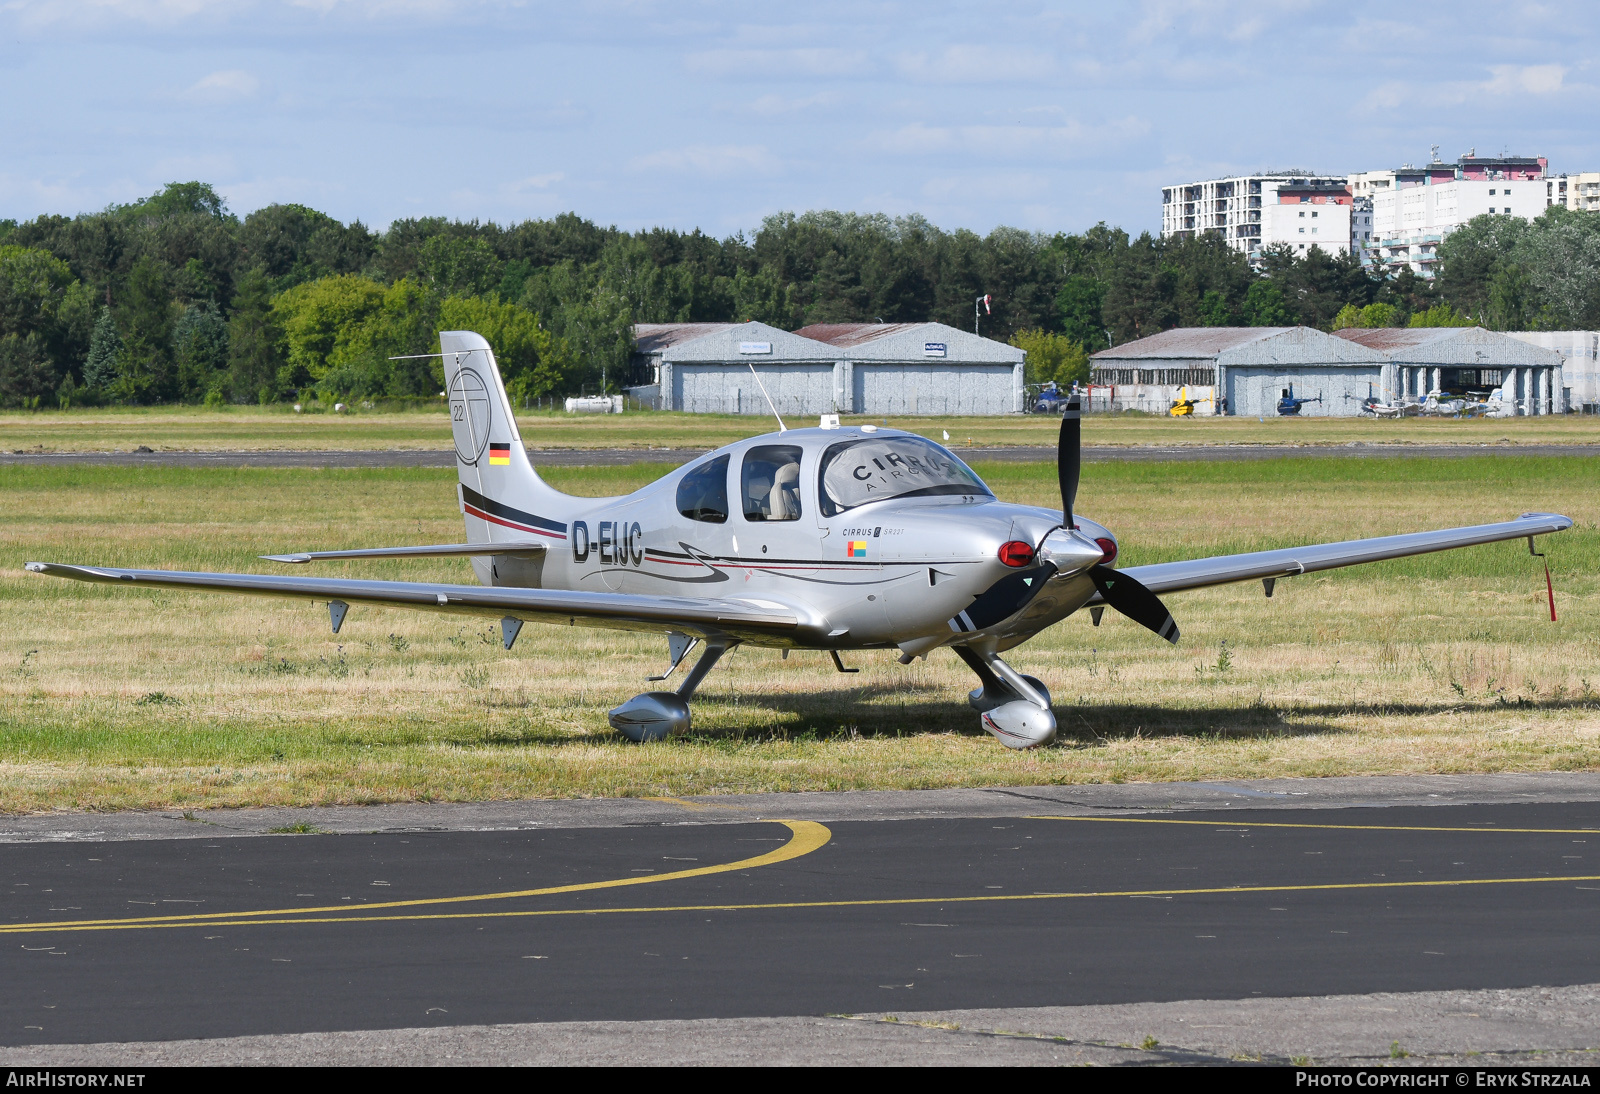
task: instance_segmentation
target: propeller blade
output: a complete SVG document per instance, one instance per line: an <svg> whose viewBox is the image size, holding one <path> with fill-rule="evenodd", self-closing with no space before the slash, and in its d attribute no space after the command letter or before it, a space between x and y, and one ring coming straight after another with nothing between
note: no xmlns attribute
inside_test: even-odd
<svg viewBox="0 0 1600 1094"><path fill-rule="evenodd" d="M1179 629L1169 611L1156 595L1135 579L1104 564L1098 564L1089 569L1089 576L1108 605L1173 644L1179 641Z"/></svg>
<svg viewBox="0 0 1600 1094"><path fill-rule="evenodd" d="M952 630L961 633L986 629L1012 616L1024 609L1057 571L1057 566L1049 561L1040 565L1020 570L1001 579L974 599L967 608L948 622Z"/></svg>
<svg viewBox="0 0 1600 1094"><path fill-rule="evenodd" d="M1073 394L1065 403L1058 444L1058 476L1063 506L1064 526L1069 529L1075 528L1074 508L1081 467L1081 425L1080 396Z"/></svg>

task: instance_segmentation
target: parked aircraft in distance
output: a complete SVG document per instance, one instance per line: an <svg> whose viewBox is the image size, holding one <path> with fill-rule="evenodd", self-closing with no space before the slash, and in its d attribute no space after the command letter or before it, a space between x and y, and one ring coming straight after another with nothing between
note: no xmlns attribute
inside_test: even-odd
<svg viewBox="0 0 1600 1094"><path fill-rule="evenodd" d="M977 474L945 447L911 433L868 425L785 429L718 448L627 496L599 499L565 496L542 481L528 458L490 346L475 332L441 334L466 543L263 555L281 564L343 559L469 557L480 585L129 569L29 562L31 572L139 588L199 589L326 601L335 633L353 603L499 618L507 650L527 622L656 632L667 638L670 676L697 644L703 650L676 689L646 691L610 711L610 725L635 740L656 739L690 727L689 699L723 653L737 645L826 651L843 673L842 651L897 648L902 664L946 646L972 669L981 685L968 696L985 729L1013 749L1045 744L1057 731L1048 688L1000 656L1084 607L1095 619L1109 606L1176 644L1179 629L1157 594L1260 579L1269 597L1278 579L1340 567L1504 540L1533 537L1571 527L1564 515L1530 513L1502 523L1115 569L1119 545L1111 530L1074 512L1080 466L1078 396L1067 399L1059 437L1060 510L1000 502Z"/></svg>

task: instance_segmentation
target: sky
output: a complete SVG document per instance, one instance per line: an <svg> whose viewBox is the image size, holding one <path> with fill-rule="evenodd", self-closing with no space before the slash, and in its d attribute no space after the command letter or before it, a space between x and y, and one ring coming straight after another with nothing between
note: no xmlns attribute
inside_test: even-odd
<svg viewBox="0 0 1600 1094"><path fill-rule="evenodd" d="M507 223L570 211L605 225L749 232L773 212L828 209L922 215L943 228L1080 231L1102 220L1136 232L1159 229L1161 185L1290 166L1334 174L1427 161L1433 144L1448 161L1464 152L1548 155L1553 171L1600 170L1600 126L1594 121L1600 5L1497 2L1322 3L1270 0L967 4L818 0L803 4L494 0L0 0L0 219L92 211L152 194L168 181L206 180L242 215L273 202L297 202L380 229L396 218L433 215Z"/></svg>

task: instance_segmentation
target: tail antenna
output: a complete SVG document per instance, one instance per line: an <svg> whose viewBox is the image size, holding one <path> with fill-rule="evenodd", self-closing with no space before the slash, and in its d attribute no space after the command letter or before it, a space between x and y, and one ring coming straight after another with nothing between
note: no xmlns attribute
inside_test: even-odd
<svg viewBox="0 0 1600 1094"><path fill-rule="evenodd" d="M746 362L749 368L778 423L780 432L786 432L786 427L762 381L753 366L753 362Z"/></svg>

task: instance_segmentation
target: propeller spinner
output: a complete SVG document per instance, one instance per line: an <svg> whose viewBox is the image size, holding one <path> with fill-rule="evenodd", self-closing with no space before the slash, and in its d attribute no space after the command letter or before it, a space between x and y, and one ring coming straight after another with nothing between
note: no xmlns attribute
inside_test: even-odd
<svg viewBox="0 0 1600 1094"><path fill-rule="evenodd" d="M1074 506L1081 470L1081 397L1074 393L1065 404L1058 444L1058 479L1062 496L1063 524L1047 534L1038 546L1035 564L1000 579L949 622L955 631L985 630L1023 610L1056 574L1087 573L1106 604L1175 645L1180 634L1174 619L1158 597L1135 579L1105 564L1103 548L1077 529Z"/></svg>

